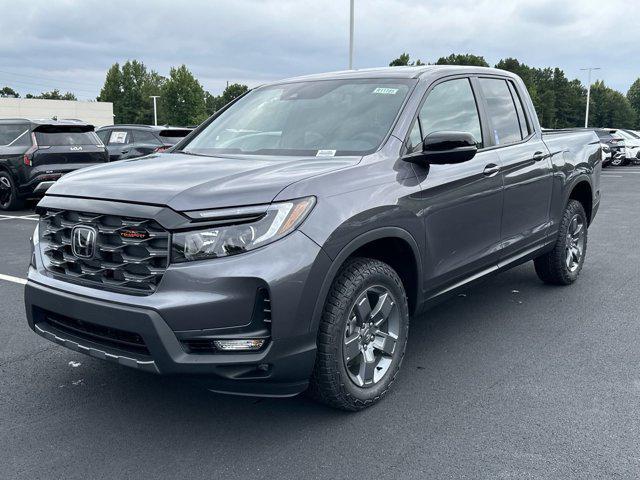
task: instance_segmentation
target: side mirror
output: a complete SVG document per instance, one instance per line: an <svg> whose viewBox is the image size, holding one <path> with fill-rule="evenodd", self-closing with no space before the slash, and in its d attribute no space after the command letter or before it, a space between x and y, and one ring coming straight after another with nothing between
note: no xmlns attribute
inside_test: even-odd
<svg viewBox="0 0 640 480"><path fill-rule="evenodd" d="M427 135L423 141L423 147L422 151L405 156L405 160L413 163L422 164L455 164L465 162L472 159L477 152L477 143L472 133L456 131L438 131Z"/></svg>

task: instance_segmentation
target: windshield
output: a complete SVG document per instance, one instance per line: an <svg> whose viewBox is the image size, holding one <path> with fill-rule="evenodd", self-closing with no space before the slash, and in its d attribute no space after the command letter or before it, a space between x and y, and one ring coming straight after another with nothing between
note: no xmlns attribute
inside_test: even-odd
<svg viewBox="0 0 640 480"><path fill-rule="evenodd" d="M362 155L376 150L387 135L414 81L403 79L366 79L362 80L336 80L304 82L264 87L254 90L230 107L187 144L183 151L188 153L203 154L227 153L250 154L334 156L341 155Z"/></svg>

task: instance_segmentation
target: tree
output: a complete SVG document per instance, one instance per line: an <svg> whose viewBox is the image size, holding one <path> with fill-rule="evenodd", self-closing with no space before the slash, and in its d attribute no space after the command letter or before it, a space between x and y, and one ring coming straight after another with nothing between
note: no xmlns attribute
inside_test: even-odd
<svg viewBox="0 0 640 480"><path fill-rule="evenodd" d="M208 92L206 92L205 97L207 115L211 115L222 108L236 98L244 94L248 91L248 86L243 84L234 83L227 86L221 95L217 96L213 96Z"/></svg>
<svg viewBox="0 0 640 480"><path fill-rule="evenodd" d="M471 54L452 54L447 57L442 57L437 60L435 65L457 65L474 66L489 67L489 65L484 58L484 57Z"/></svg>
<svg viewBox="0 0 640 480"><path fill-rule="evenodd" d="M123 108L122 91L122 73L119 64L116 63L111 66L107 72L104 84L97 99L99 101L113 103L114 121L117 123L122 123L123 115L122 106Z"/></svg>
<svg viewBox="0 0 640 480"><path fill-rule="evenodd" d="M169 77L162 87L162 103L165 113L167 122L173 125L187 126L200 124L206 117L205 92L201 85L185 65L175 68L171 68Z"/></svg>
<svg viewBox="0 0 640 480"><path fill-rule="evenodd" d="M35 99L63 100L77 100L77 97L73 93L69 92L62 94L57 88L49 92L43 92L39 95L26 94L26 98Z"/></svg>
<svg viewBox="0 0 640 480"><path fill-rule="evenodd" d="M122 105L121 107L122 111L123 123L145 123L145 107L148 107L150 99L144 97L145 82L148 75L145 65L137 60L127 61L122 67L121 85L122 87Z"/></svg>
<svg viewBox="0 0 640 480"><path fill-rule="evenodd" d="M20 94L8 86L6 86L0 89L0 97L10 97L19 98Z"/></svg>
<svg viewBox="0 0 640 480"><path fill-rule="evenodd" d="M402 53L399 57L393 60L389 64L389 66L421 66L425 64L419 59L415 61L411 61L408 53Z"/></svg>
<svg viewBox="0 0 640 480"><path fill-rule="evenodd" d="M631 106L634 110L636 117L635 128L640 128L640 77L634 81L627 93L627 98Z"/></svg>
<svg viewBox="0 0 640 480"><path fill-rule="evenodd" d="M620 128L633 128L636 123L636 115L632 106L628 99L621 93L605 85L603 81L598 81L591 86L591 94L589 126Z"/></svg>

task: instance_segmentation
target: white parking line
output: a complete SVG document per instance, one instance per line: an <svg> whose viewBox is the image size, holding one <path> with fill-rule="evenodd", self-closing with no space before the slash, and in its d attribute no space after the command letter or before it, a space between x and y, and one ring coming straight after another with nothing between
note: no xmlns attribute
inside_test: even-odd
<svg viewBox="0 0 640 480"><path fill-rule="evenodd" d="M14 216L4 215L0 215L0 221L3 220L17 219L26 220L38 221L39 217L38 216L30 215Z"/></svg>
<svg viewBox="0 0 640 480"><path fill-rule="evenodd" d="M0 280L3 280L23 285L27 283L27 280L25 279L9 275L1 274L0 275Z"/></svg>

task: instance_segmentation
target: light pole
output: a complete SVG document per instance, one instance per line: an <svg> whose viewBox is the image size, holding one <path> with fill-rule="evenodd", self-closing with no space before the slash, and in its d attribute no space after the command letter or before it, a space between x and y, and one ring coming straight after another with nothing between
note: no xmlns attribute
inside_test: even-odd
<svg viewBox="0 0 640 480"><path fill-rule="evenodd" d="M159 96L151 96L149 97L153 99L154 115L154 125L158 126L157 125L157 108L156 99L161 97Z"/></svg>
<svg viewBox="0 0 640 480"><path fill-rule="evenodd" d="M598 67L591 67L587 68L579 69L582 71L587 71L588 73L588 78L587 99L586 103L585 124L585 128L589 127L588 126L589 110L590 99L591 79L591 72L594 70L599 70L602 68Z"/></svg>
<svg viewBox="0 0 640 480"><path fill-rule="evenodd" d="M353 52L354 30L354 0L350 0L350 26L349 49L349 70L353 69Z"/></svg>

